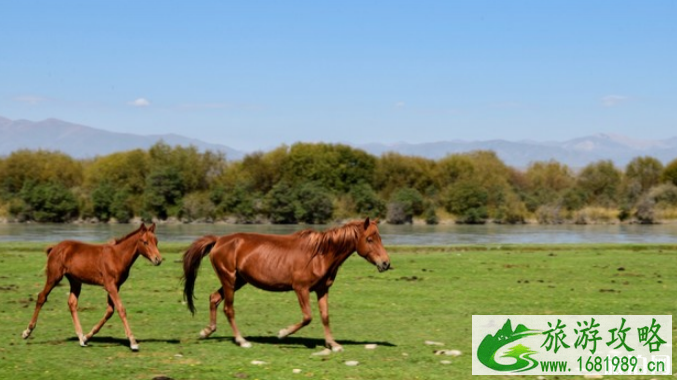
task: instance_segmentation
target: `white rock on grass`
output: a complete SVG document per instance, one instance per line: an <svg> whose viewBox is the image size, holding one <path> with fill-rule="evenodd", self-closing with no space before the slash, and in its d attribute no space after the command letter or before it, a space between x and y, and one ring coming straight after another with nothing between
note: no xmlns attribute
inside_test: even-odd
<svg viewBox="0 0 677 380"><path fill-rule="evenodd" d="M369 350L373 350L377 348L377 344L366 344L365 347L365 349Z"/></svg>
<svg viewBox="0 0 677 380"><path fill-rule="evenodd" d="M352 361L347 361L346 360L345 365L350 366L356 366L360 363L358 361L354 361L354 360Z"/></svg>
<svg viewBox="0 0 677 380"><path fill-rule="evenodd" d="M297 374L301 373L302 371L301 369L295 368L297 369L293 369L292 372L292 373Z"/></svg>
<svg viewBox="0 0 677 380"><path fill-rule="evenodd" d="M326 348L321 351L313 353L312 356L327 356L331 354L332 353L331 349Z"/></svg>
<svg viewBox="0 0 677 380"><path fill-rule="evenodd" d="M254 360L250 362L252 363L250 364L257 365L264 365L268 363L263 361L258 360Z"/></svg>
<svg viewBox="0 0 677 380"><path fill-rule="evenodd" d="M440 342L433 341L427 340L424 342L426 345L433 346L444 346L444 343Z"/></svg>
<svg viewBox="0 0 677 380"><path fill-rule="evenodd" d="M456 350L455 349L451 350L438 350L434 351L434 354L437 355L444 355L448 356L457 357L461 355L462 354L460 350Z"/></svg>
<svg viewBox="0 0 677 380"><path fill-rule="evenodd" d="M447 360L441 360L440 363L445 365L450 364L451 364L451 361Z"/></svg>

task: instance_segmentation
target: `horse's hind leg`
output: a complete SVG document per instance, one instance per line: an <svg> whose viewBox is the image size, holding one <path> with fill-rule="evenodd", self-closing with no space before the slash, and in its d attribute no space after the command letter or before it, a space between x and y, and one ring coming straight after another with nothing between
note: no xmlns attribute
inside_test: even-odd
<svg viewBox="0 0 677 380"><path fill-rule="evenodd" d="M244 339L239 330L235 321L235 314L233 305L234 301L234 292L247 283L239 277L225 275L227 276L219 276L223 286L224 311L226 315L233 332L235 342L243 348L247 348L251 347L251 343Z"/></svg>
<svg viewBox="0 0 677 380"><path fill-rule="evenodd" d="M203 329L200 333L200 338L203 339L207 338L216 331L217 327L217 315L218 305L223 301L224 297L224 288L222 287L215 292L211 294L210 299L210 322L208 326ZM235 291L236 291L246 284L246 281L239 277L236 278Z"/></svg>
<svg viewBox="0 0 677 380"><path fill-rule="evenodd" d="M68 301L69 308L71 313L76 334L79 340L82 347L86 347L86 339L83 334L77 311L78 303L78 298L80 294L82 284L78 280L68 277L71 287L69 296Z"/></svg>
<svg viewBox="0 0 677 380"><path fill-rule="evenodd" d="M295 288L298 299L303 315L302 321L296 324L288 326L288 327L279 331L278 336L281 339L296 332L301 328L309 324L312 320L312 316L310 307L309 296L309 288L300 288L296 290Z"/></svg>
<svg viewBox="0 0 677 380"><path fill-rule="evenodd" d="M92 329L85 337L85 343L91 339L96 333L98 333L103 326L110 318L113 315L115 308L114 304L110 296L107 297L108 303L107 309L104 316Z"/></svg>
<svg viewBox="0 0 677 380"><path fill-rule="evenodd" d="M23 339L27 339L35 328L36 326L39 313L42 307L47 300L48 296L52 290L59 282L62 279L63 275L55 276L51 276L48 269L48 277L45 285L43 289L39 294L37 298L36 305L32 318L26 330L22 334Z"/></svg>
<svg viewBox="0 0 677 380"><path fill-rule="evenodd" d="M210 299L210 322L208 326L203 329L200 333L200 338L204 339L208 337L216 331L217 327L216 328L217 310L218 306L223 299L223 286L215 292L211 294Z"/></svg>

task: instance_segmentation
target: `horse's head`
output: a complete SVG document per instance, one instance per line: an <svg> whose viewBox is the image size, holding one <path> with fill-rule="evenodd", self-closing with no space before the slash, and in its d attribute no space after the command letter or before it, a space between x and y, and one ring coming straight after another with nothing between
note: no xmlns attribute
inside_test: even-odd
<svg viewBox="0 0 677 380"><path fill-rule="evenodd" d="M155 228L156 226L154 222L150 227L146 227L143 223L140 229L141 230L139 238L137 242L137 249L139 253L153 263L153 265L157 266L161 264L163 260L157 246L158 240L155 234Z"/></svg>
<svg viewBox="0 0 677 380"><path fill-rule="evenodd" d="M378 268L379 272L382 272L390 268L390 259L382 243L378 228L377 221L371 221L367 217L359 233L356 249L357 253Z"/></svg>

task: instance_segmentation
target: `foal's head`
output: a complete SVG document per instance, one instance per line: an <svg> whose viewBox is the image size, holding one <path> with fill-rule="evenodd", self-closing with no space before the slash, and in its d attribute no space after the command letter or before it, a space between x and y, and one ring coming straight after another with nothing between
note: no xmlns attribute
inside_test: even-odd
<svg viewBox="0 0 677 380"><path fill-rule="evenodd" d="M378 268L379 272L382 272L390 268L390 259L385 249L382 244L381 238L378 230L377 221L371 221L368 217L364 222L363 226L359 230L358 239L356 247L357 253Z"/></svg>
<svg viewBox="0 0 677 380"><path fill-rule="evenodd" d="M140 228L140 233L139 237L137 241L137 251L143 256L153 263L153 265L157 266L161 264L162 260L161 255L157 246L158 240L155 234L155 228L156 226L154 222L150 227L146 227L143 223Z"/></svg>

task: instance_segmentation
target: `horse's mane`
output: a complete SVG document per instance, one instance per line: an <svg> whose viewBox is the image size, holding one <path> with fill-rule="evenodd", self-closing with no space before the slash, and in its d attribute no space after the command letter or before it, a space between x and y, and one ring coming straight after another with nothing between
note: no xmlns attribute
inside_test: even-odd
<svg viewBox="0 0 677 380"><path fill-rule="evenodd" d="M141 230L141 226L140 225L137 229L129 233L123 237L113 239L113 245L116 245L121 243L130 238L136 234Z"/></svg>
<svg viewBox="0 0 677 380"><path fill-rule="evenodd" d="M357 240L359 235L359 229L363 227L364 221L355 221L344 224L345 225L327 230L323 232L319 232L311 229L303 230L296 233L296 235L304 240L312 252L312 256L323 255L332 251L343 251L348 249L353 246Z"/></svg>

